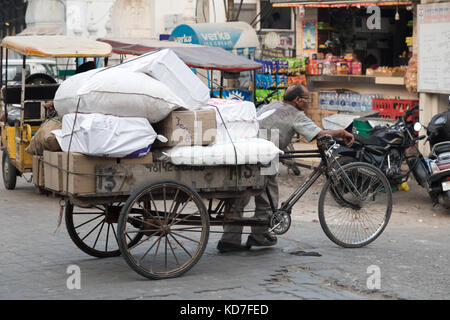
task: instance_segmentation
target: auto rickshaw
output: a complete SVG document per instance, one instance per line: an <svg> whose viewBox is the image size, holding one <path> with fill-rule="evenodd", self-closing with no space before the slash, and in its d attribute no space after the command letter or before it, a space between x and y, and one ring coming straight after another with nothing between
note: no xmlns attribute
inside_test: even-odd
<svg viewBox="0 0 450 320"><path fill-rule="evenodd" d="M0 78L2 118L0 122L2 158L2 171L5 188L11 190L15 188L17 176L27 173L32 172L32 155L25 151L33 137L47 117L47 111L44 106L45 102L53 100L59 85L55 79L46 74L33 74L27 78L26 73L26 60L28 56L63 58L78 58L82 59L91 58L97 59L110 56L112 49L110 45L105 43L73 36L8 36L3 39L0 45ZM8 85L8 55L10 50L14 51L22 56L21 85ZM9 107L16 105L19 112L15 115L9 112ZM2 68L4 59L6 68Z"/></svg>

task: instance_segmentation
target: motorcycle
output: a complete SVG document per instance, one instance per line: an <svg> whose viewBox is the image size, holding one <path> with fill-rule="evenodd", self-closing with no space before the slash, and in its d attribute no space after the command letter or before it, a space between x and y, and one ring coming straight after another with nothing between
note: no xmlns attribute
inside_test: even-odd
<svg viewBox="0 0 450 320"><path fill-rule="evenodd" d="M392 187L397 188L409 179L411 172L418 184L428 192L434 204L441 201L445 206L449 205L450 193L450 115L446 116L445 121L437 115L433 118L428 127L427 135L417 136L422 127L420 123L414 123L408 119L418 108L417 104L406 111L393 126L379 125L368 131L371 135L367 137L356 134L354 143L352 147L340 147L337 151L340 155L339 161L341 165L356 161L367 162L376 166L386 175ZM418 141L427 138L432 148L429 158L425 159L416 146ZM402 165L406 162L408 170Z"/></svg>

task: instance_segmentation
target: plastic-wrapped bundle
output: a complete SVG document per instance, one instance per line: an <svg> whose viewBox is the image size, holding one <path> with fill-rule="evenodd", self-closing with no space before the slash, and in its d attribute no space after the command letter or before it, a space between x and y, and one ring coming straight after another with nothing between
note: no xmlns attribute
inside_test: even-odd
<svg viewBox="0 0 450 320"><path fill-rule="evenodd" d="M230 142L230 135L233 142L240 139L256 138L258 134L259 126L255 107L253 103L248 101L229 100L219 99L210 99L208 103L210 106L202 109L213 108L216 112L217 131L216 138L216 143L223 143Z"/></svg>
<svg viewBox="0 0 450 320"><path fill-rule="evenodd" d="M126 157L138 157L146 155L150 150L152 144L158 136L146 118L136 118L118 117L100 114L76 114L72 113L64 116L62 122L62 129L52 131L55 135L63 151L79 152L88 155L95 156L121 158ZM162 141L164 137L159 136Z"/></svg>
<svg viewBox="0 0 450 320"><path fill-rule="evenodd" d="M218 143L207 146L181 146L172 148L166 152L170 162L176 165L209 166L226 165L259 164L267 165L283 152L268 140L257 138L239 140L232 143Z"/></svg>

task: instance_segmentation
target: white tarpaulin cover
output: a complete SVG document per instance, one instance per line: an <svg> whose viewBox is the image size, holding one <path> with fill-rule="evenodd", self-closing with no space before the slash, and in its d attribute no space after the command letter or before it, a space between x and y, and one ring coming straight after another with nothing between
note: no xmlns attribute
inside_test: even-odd
<svg viewBox="0 0 450 320"><path fill-rule="evenodd" d="M191 70L171 49L165 49L154 53L147 54L124 62L118 67L132 71L145 73L162 82L174 92L186 106L189 110L194 110L206 104L211 96L208 88Z"/></svg>
<svg viewBox="0 0 450 320"><path fill-rule="evenodd" d="M62 122L62 129L52 131L55 135L63 151L77 152L94 156L119 158L128 157L137 157L146 155L150 150L152 144L158 136L146 118L137 118L117 117L95 113L91 114L75 114L71 113L64 116ZM160 138L164 141L164 136ZM73 135L71 139L72 131Z"/></svg>
<svg viewBox="0 0 450 320"><path fill-rule="evenodd" d="M109 69L97 69L75 75L62 83L56 93L54 100L55 109L60 116L70 113L76 112L78 104L78 112L83 113L99 113L122 117L137 117L146 118L152 123L163 120L173 110L186 105L163 83L141 72L134 72L120 68L111 68Z"/></svg>
<svg viewBox="0 0 450 320"><path fill-rule="evenodd" d="M271 142L265 139L253 138L251 139L244 139L231 143L218 143L207 146L181 146L172 148L166 152L170 162L176 165L211 166L220 165L263 164L268 164L279 155L284 153Z"/></svg>

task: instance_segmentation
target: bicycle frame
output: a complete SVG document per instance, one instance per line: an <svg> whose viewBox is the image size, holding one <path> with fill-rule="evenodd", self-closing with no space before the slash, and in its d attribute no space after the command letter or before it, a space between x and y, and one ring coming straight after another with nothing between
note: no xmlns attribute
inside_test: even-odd
<svg viewBox="0 0 450 320"><path fill-rule="evenodd" d="M320 163L306 179L290 196L286 201L282 203L279 209L275 208L272 197L270 194L268 187L266 187L265 191L267 196L273 213L277 211L283 211L291 213L292 208L309 189L318 179L321 175L327 172L330 164L327 158L326 152L328 152L335 146L333 145L330 149L325 146L316 150L290 151L286 151L284 155L280 156L281 159L304 158L321 158L322 160ZM318 145L321 139L322 140L329 138L324 136L318 139ZM328 149L327 151L323 149Z"/></svg>

